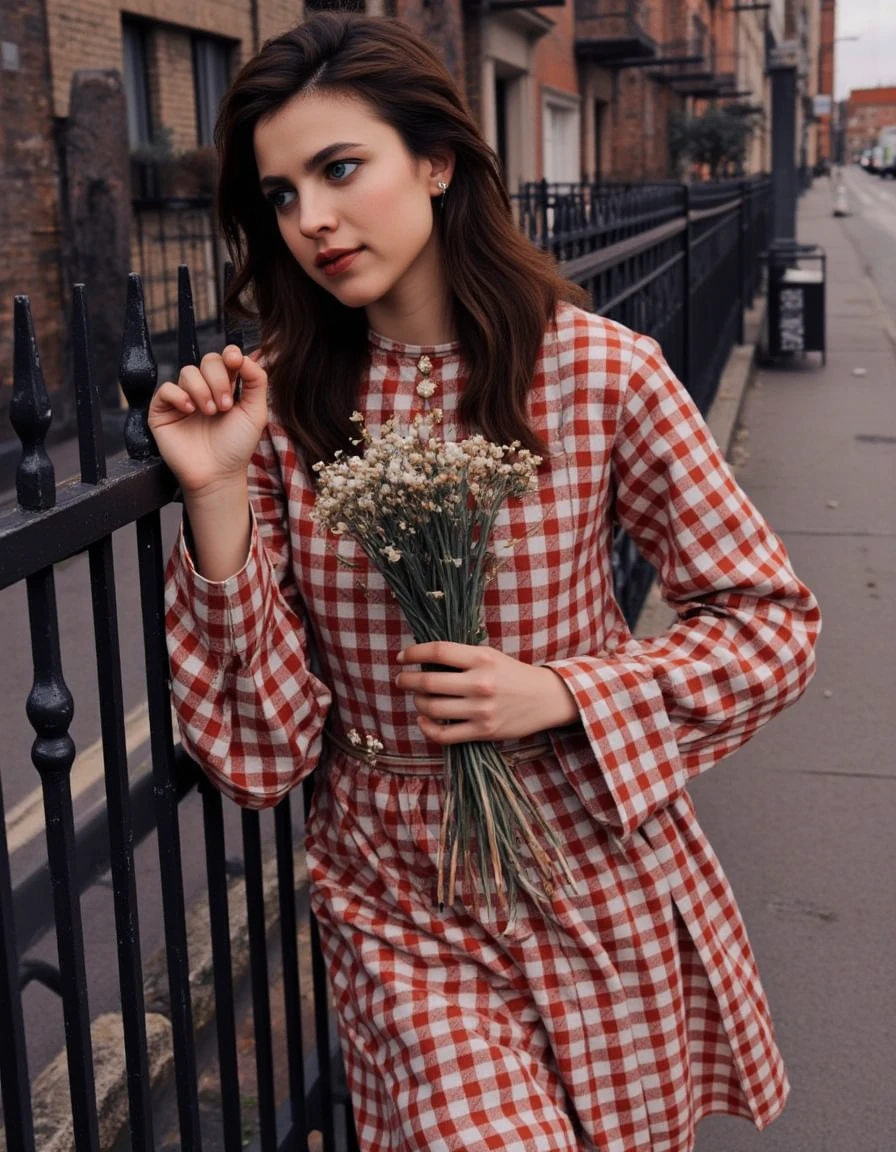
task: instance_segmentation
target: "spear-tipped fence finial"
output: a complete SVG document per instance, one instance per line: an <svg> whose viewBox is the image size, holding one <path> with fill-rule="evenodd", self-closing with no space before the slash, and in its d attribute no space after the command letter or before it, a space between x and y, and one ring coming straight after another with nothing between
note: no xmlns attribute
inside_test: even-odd
<svg viewBox="0 0 896 1152"><path fill-rule="evenodd" d="M188 365L198 365L201 359L196 330L195 312L188 266L181 263L178 267L178 321L177 334L178 356L178 369Z"/></svg>
<svg viewBox="0 0 896 1152"><path fill-rule="evenodd" d="M158 372L147 325L142 280L138 273L129 273L126 308L120 367L120 383L129 407L124 428L124 438L127 451L132 459L143 460L159 454L147 422L148 407L156 386Z"/></svg>
<svg viewBox="0 0 896 1152"><path fill-rule="evenodd" d="M23 447L16 473L16 488L19 505L28 511L43 511L56 506L55 469L43 443L52 421L52 411L43 375L28 297L21 294L14 299L14 373L13 390L9 408L10 421Z"/></svg>

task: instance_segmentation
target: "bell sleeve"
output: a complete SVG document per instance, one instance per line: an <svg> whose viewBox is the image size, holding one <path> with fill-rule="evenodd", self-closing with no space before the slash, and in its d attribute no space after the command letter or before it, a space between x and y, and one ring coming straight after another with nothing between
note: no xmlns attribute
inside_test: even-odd
<svg viewBox="0 0 896 1152"><path fill-rule="evenodd" d="M330 691L311 671L306 632L299 594L291 568L288 516L279 463L267 430L250 464L249 479L252 526L249 552L244 568L224 582L207 581L196 570L189 550L188 533L183 526L166 572L166 627L174 705L184 747L220 791L243 807L256 809L274 805L315 767L320 754L323 727L331 701Z"/></svg>
<svg viewBox="0 0 896 1152"><path fill-rule="evenodd" d="M549 663L575 696L581 725L555 734L554 746L583 802L623 840L680 794L690 779L742 745L761 726L802 694L814 670L814 645L820 629L820 613L813 595L795 576L784 547L738 485L691 398L666 363L655 341L633 336L630 367L624 387L611 451L617 518L656 570L663 597L677 613L677 622L664 634L640 641L627 635L610 650Z"/></svg>

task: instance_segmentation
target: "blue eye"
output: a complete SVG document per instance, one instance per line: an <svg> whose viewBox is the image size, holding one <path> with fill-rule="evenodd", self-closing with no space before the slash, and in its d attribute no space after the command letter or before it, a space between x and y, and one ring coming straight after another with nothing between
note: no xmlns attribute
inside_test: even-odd
<svg viewBox="0 0 896 1152"><path fill-rule="evenodd" d="M342 160L334 162L327 167L327 173L328 177L336 181L340 181L345 179L352 174L360 166L360 161L352 160Z"/></svg>
<svg viewBox="0 0 896 1152"><path fill-rule="evenodd" d="M267 200L275 210L281 210L287 207L295 201L296 195L295 191L283 188L273 191L267 195Z"/></svg>

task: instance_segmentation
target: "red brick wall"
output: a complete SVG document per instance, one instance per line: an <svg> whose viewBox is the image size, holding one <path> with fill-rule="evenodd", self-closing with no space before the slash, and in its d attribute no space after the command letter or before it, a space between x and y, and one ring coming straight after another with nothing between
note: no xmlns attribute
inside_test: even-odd
<svg viewBox="0 0 896 1152"><path fill-rule="evenodd" d="M821 0L821 17L818 71L818 92L833 97L834 93L835 35L836 0ZM820 157L831 159L833 155L832 128L832 115L825 115L820 118L818 129L818 152Z"/></svg>
<svg viewBox="0 0 896 1152"><path fill-rule="evenodd" d="M690 101L653 77L644 68L632 68L619 71L615 98L610 108L608 128L612 141L609 179L654 180L667 178L670 174L668 132L670 115L687 111ZM651 4L644 9L643 28L656 42L659 55L683 54L693 35L695 18L702 22L708 34L707 47L715 40L717 71L733 70L734 38L734 13L707 0L665 0L662 4Z"/></svg>
<svg viewBox="0 0 896 1152"><path fill-rule="evenodd" d="M575 55L575 23L573 5L569 2L563 8L547 8L542 11L554 22L554 27L537 42L535 53L535 74L539 86L545 86L574 95L578 95L578 82Z"/></svg>
<svg viewBox="0 0 896 1152"><path fill-rule="evenodd" d="M443 62L463 89L465 79L465 63L463 17L461 0L442 0L438 3L427 3L423 0L396 0L394 14L426 37L429 42L438 52Z"/></svg>
<svg viewBox="0 0 896 1152"><path fill-rule="evenodd" d="M3 162L0 166L0 246L4 255L0 265L0 441L14 437L6 413L12 383L13 353L12 315L14 294L29 295L47 388L58 393L62 380L61 234L59 212L59 174L50 107L50 72L42 0L20 0L19 5L4 5L3 41L14 46L5 62L0 89L0 118ZM54 405L57 424L62 414L58 398Z"/></svg>
<svg viewBox="0 0 896 1152"><path fill-rule="evenodd" d="M887 126L896 124L896 87L879 87L881 88L853 90L850 94L847 106L847 149L850 157L874 145L880 129Z"/></svg>
<svg viewBox="0 0 896 1152"><path fill-rule="evenodd" d="M194 30L238 41L237 63L241 63L256 50L252 5L246 0L127 0L46 0L52 63L54 114L66 116L72 72L79 69L121 67L121 13L187 32ZM295 25L301 19L302 5L294 0L258 0L258 31L260 39L264 40Z"/></svg>
<svg viewBox="0 0 896 1152"><path fill-rule="evenodd" d="M609 129L612 142L612 162L607 178L621 180L657 180L669 176L668 124L672 110L683 107L683 101L666 87L649 78L642 68L632 68L621 72L618 80L616 100L611 104Z"/></svg>
<svg viewBox="0 0 896 1152"><path fill-rule="evenodd" d="M540 176L544 172L543 137L540 120L543 103L542 96L545 89L563 93L573 97L579 97L578 73L575 56L575 26L574 3L568 2L561 8L545 8L542 13L554 21L554 27L537 42L534 57L534 70L536 86L536 123L532 125L535 141L536 169Z"/></svg>

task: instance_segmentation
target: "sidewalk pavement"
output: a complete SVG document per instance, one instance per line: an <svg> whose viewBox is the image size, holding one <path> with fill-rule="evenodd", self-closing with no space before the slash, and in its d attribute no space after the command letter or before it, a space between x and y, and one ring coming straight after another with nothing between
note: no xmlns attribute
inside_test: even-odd
<svg viewBox="0 0 896 1152"><path fill-rule="evenodd" d="M799 240L821 244L827 250L827 365L815 353L789 365L755 366L753 343L733 350L709 422L718 441L726 448L742 484L788 547L797 571L819 597L825 622L817 675L802 701L766 728L743 750L691 786L698 813L737 893L759 962L794 1088L782 1118L760 1135L745 1121L711 1117L700 1126L696 1152L877 1152L892 1147L896 1116L890 1081L896 1006L892 962L896 916L896 887L893 883L896 776L888 723L896 696L896 667L891 652L896 612L896 349L888 332L896 329L885 314L841 219L834 216L830 182L818 180L798 203ZM255 1139L253 1034L250 996L238 1003L238 1029L246 1145ZM208 1152L223 1147L217 1125L213 1035L200 1039L201 1108L209 1122L202 1141ZM178 1147L173 1086L159 1085L157 1135L165 1149ZM276 943L270 954L275 1052L285 1050ZM652 595L637 629L643 636L668 624L668 610ZM71 445L54 451L60 480L74 471ZM761 311L749 318L747 339L753 341ZM287 1088L278 1077L278 1105Z"/></svg>

